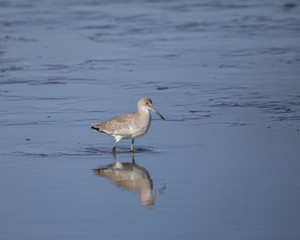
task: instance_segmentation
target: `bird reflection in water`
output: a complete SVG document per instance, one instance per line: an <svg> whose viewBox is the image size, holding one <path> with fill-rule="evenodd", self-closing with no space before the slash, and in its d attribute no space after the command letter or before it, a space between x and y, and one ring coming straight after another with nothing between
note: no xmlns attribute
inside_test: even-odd
<svg viewBox="0 0 300 240"><path fill-rule="evenodd" d="M114 155L116 162L100 168L94 169L94 174L100 176L105 177L113 182L116 186L126 190L131 190L139 192L139 197L141 205L149 206L150 205L154 205L155 200L160 194L164 192L165 187L159 188L161 189L156 190L154 194L152 192L153 187L153 183L148 171L144 168L136 164L134 158L134 154L135 153L131 152L132 159L132 163L127 162L123 163L119 162L118 157L115 152Z"/></svg>

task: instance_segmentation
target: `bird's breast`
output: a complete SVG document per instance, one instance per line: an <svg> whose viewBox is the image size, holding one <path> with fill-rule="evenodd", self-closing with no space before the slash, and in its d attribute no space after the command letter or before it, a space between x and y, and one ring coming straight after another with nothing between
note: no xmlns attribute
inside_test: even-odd
<svg viewBox="0 0 300 240"><path fill-rule="evenodd" d="M140 121L136 121L134 125L130 127L130 131L132 134L132 138L137 138L145 135L147 132L150 126L151 122L151 116L149 113L148 116L143 116L138 120Z"/></svg>

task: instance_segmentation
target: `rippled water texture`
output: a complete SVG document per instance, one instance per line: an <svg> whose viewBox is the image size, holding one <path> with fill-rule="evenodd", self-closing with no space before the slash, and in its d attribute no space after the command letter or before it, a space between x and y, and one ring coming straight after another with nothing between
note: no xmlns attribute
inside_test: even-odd
<svg viewBox="0 0 300 240"><path fill-rule="evenodd" d="M0 239L10 239L170 239L299 239L300 197L299 186L300 132L300 5L298 1L270 0L238 1L199 0L177 1L85 1L81 0L59 1L8 1L0 1ZM91 131L89 123L107 120L118 114L135 111L138 99L145 96L150 97L155 107L167 120L163 121L154 114L151 127L147 135L135 141L136 152L131 156L129 140L122 140L117 147L117 156L110 153L114 140L106 135Z"/></svg>

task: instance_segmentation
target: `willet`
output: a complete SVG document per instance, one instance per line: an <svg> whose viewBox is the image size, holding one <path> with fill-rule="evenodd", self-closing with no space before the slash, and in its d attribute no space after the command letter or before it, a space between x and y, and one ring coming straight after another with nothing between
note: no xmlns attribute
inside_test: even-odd
<svg viewBox="0 0 300 240"><path fill-rule="evenodd" d="M147 132L150 126L151 122L151 116L149 110L155 112L161 119L165 120L163 116L154 108L152 104L152 100L146 97L142 97L138 102L137 107L137 112L119 115L115 117L108 121L96 123L92 123L92 127L91 128L100 132L103 132L115 138L116 142L113 146L112 151L115 152L116 144L122 139L132 139L131 147L131 151L134 151L134 141L136 138L144 136Z"/></svg>

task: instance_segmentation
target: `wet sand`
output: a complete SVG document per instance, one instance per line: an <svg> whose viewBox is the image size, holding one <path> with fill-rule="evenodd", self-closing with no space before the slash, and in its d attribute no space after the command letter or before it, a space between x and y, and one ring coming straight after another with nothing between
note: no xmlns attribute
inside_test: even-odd
<svg viewBox="0 0 300 240"><path fill-rule="evenodd" d="M298 3L281 1L233 1L229 3L205 1L172 2L166 1L123 2L89 1L71 1L13 2L0 2L0 227L0 239L93 239L101 237L107 239L294 239L300 238L299 221L300 97L299 65L300 61L299 35L300 7ZM111 150L114 139L90 130L90 123L107 120L119 114L136 111L136 101L143 96L148 96L167 121L161 121L155 114L148 134L135 141L135 164L129 151L131 142L124 140L119 143L117 156L124 169L118 164L116 174L122 174L122 178L112 179L112 175L100 176L93 169L108 169L116 162ZM135 183L129 176L141 179ZM153 196L145 201L143 196Z"/></svg>

